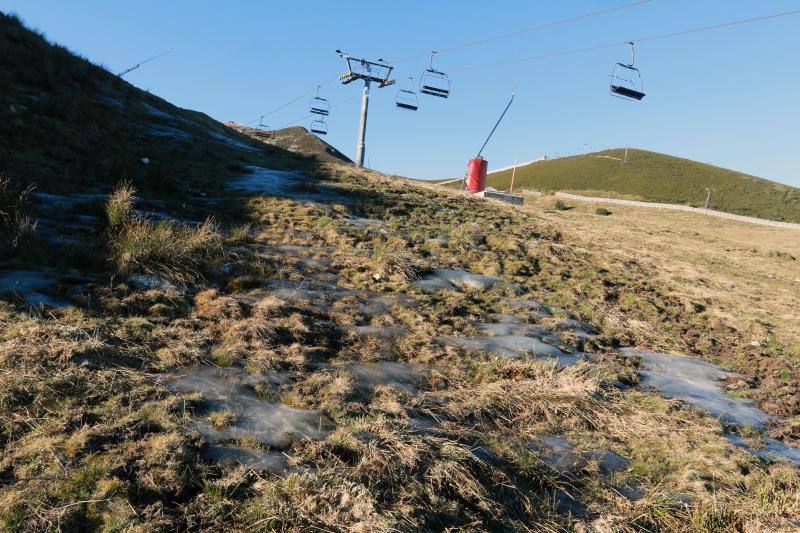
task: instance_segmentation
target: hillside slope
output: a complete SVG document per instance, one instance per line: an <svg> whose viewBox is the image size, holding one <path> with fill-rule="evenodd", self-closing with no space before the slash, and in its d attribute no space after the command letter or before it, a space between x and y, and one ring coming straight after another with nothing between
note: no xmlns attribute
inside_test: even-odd
<svg viewBox="0 0 800 533"><path fill-rule="evenodd" d="M800 332L796 331L800 247L773 228L718 229L705 219L685 231L667 217L654 226L638 215L598 217L580 207L562 213L531 205L519 208L250 141L222 125L157 99L144 100L171 117L141 111L145 94L123 83L115 96L124 106L108 113L112 126L92 122L98 90L108 89L108 74L44 42L11 20L14 43L32 43L30 62L6 61L5 81L15 98L59 99L59 84L91 114L51 113L13 108L30 146L0 135L0 147L16 181L0 180L0 531L401 531L789 531L800 521L800 391ZM125 183L126 171L101 173L92 160L109 155L144 165L129 168L137 191ZM164 145L150 141L153 128L191 128L192 141ZM38 70L47 71L53 56L66 66L49 73L52 89L43 88ZM711 365L709 361L734 368L736 376Z"/></svg>
<svg viewBox="0 0 800 533"><path fill-rule="evenodd" d="M275 130L266 131L261 129L248 127L231 121L224 124L250 137L264 143L277 146L293 152L297 152L306 155L316 156L320 161L352 163L352 160L331 145L301 126L297 126Z"/></svg>
<svg viewBox="0 0 800 533"><path fill-rule="evenodd" d="M621 163L625 150L614 150L538 162L517 168L515 189L529 188L533 190L590 193L603 197L607 192L613 197L690 205L703 208L706 197L706 187L714 187L709 208L744 215L781 221L800 222L800 189L733 171L689 160L647 151L629 149L627 164ZM507 170L488 175L487 184L501 190L508 189L512 171Z"/></svg>
<svg viewBox="0 0 800 533"><path fill-rule="evenodd" d="M240 174L243 166L270 163L273 167L294 166L309 158L276 147L256 142L199 112L179 108L154 95L138 89L104 69L72 54L63 47L51 45L42 36L24 28L16 18L0 13L0 135L3 139L0 149L0 173L32 185L40 192L106 192L119 180L129 180L140 190L172 196L183 196L199 188L217 190L226 179Z"/></svg>

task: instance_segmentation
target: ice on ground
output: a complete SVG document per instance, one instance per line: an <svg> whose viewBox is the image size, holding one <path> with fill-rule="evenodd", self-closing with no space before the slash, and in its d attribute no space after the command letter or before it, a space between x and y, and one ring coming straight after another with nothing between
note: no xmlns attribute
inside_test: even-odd
<svg viewBox="0 0 800 533"><path fill-rule="evenodd" d="M724 434L728 440L736 446L744 449L753 455L770 462L780 462L784 460L795 465L800 466L800 448L795 448L775 439L768 437L763 437L760 444L758 443L752 444L750 440L731 433Z"/></svg>
<svg viewBox="0 0 800 533"><path fill-rule="evenodd" d="M53 274L42 271L19 270L11 271L0 274L0 293L14 293L21 297L29 307L50 307L57 308L71 306L70 302L66 300L52 297L45 293L55 286L58 280Z"/></svg>
<svg viewBox="0 0 800 533"><path fill-rule="evenodd" d="M587 467L590 462L597 464L597 468L602 475L609 476L626 469L631 461L613 452L606 450L592 450L582 453L574 451L574 447L567 441L560 436L542 436L536 441L528 443L527 447L531 450L539 453L542 461L560 475L571 474Z"/></svg>
<svg viewBox="0 0 800 533"><path fill-rule="evenodd" d="M177 290L176 286L163 278L154 275L136 274L128 277L126 281L139 290L151 290L172 291Z"/></svg>
<svg viewBox="0 0 800 533"><path fill-rule="evenodd" d="M32 193L30 197L33 203L41 205L50 209L71 209L80 204L103 201L107 199L109 195L101 194L84 194L62 195L38 192L39 193Z"/></svg>
<svg viewBox="0 0 800 533"><path fill-rule="evenodd" d="M282 374L264 375L252 375L236 368L195 367L167 377L167 387L175 393L198 393L202 394L204 415L216 412L224 412L233 415L233 421L227 426L215 427L202 418L194 420L198 432L206 438L209 446L208 456L237 461L250 467L272 469L277 457L272 453L240 446L242 441L255 441L273 450L286 448L295 440L305 438L322 439L331 431L332 423L322 412L294 408L278 402L271 402L260 398L256 393L256 388L274 389L288 382L288 378Z"/></svg>
<svg viewBox="0 0 800 533"><path fill-rule="evenodd" d="M280 195L289 195L297 185L297 184L308 179L297 172L273 170L255 166L250 166L246 168L252 172L243 175L228 182L227 187L232 190L236 190L253 194Z"/></svg>
<svg viewBox="0 0 800 533"><path fill-rule="evenodd" d="M388 314L393 306L408 307L413 306L416 301L412 296L405 294L399 293L397 294L371 297L368 302L359 307L359 313L366 316L371 317Z"/></svg>
<svg viewBox="0 0 800 533"><path fill-rule="evenodd" d="M552 345L535 338L522 335L506 335L502 336L454 337L438 337L433 340L444 346L458 346L472 352L488 352L507 357L517 358L527 356L543 359L554 359L559 366L571 366L586 358L583 354L573 354L567 353Z"/></svg>
<svg viewBox="0 0 800 533"><path fill-rule="evenodd" d="M447 269L436 269L432 272L427 274L413 284L425 292L433 292L441 290L453 290L457 288L467 288L479 290L485 290L503 281L498 277L474 274L465 270Z"/></svg>
<svg viewBox="0 0 800 533"><path fill-rule="evenodd" d="M315 186L313 192L309 192L306 186L311 179L296 172L274 170L256 166L247 167L250 172L228 182L227 186L229 190L239 191L252 194L287 197L295 200L318 204L332 202L347 204L352 203L352 199L340 194L328 184L318 181L314 181Z"/></svg>
<svg viewBox="0 0 800 533"><path fill-rule="evenodd" d="M14 292L22 294L39 291L49 288L55 285L57 280L52 274L41 271L17 270L0 274L0 292Z"/></svg>
<svg viewBox="0 0 800 533"><path fill-rule="evenodd" d="M222 444L209 447L204 456L206 459L225 464L240 465L256 470L262 470L276 474L284 474L288 469L288 461L287 457L284 453L277 451L270 451L256 450L230 444Z"/></svg>
<svg viewBox="0 0 800 533"><path fill-rule="evenodd" d="M165 138L181 140L182 141L191 139L191 134L181 129L163 125L155 125L148 130L148 135L157 138Z"/></svg>
<svg viewBox="0 0 800 533"><path fill-rule="evenodd" d="M155 116L163 119L170 120L177 120L177 118L173 115L163 111L143 101L141 103L145 110L149 115Z"/></svg>
<svg viewBox="0 0 800 533"><path fill-rule="evenodd" d="M534 336L542 338L550 335L550 330L543 326L537 324L515 323L484 323L478 322L471 325L486 335L498 337L505 336Z"/></svg>
<svg viewBox="0 0 800 533"><path fill-rule="evenodd" d="M713 416L727 423L738 425L746 425L756 428L763 428L769 417L766 413L753 405L752 401L727 395L720 385L720 380L736 374L727 372L708 362L677 355L657 353L644 349L626 348L621 350L625 356L638 356L643 359L644 367L640 372L642 385L648 388L657 389L664 397L681 399L689 404L704 410Z"/></svg>
<svg viewBox="0 0 800 533"><path fill-rule="evenodd" d="M254 152L260 151L256 148L245 144L237 140L218 133L212 131L208 131L208 134L213 138L221 141L233 147L243 150Z"/></svg>
<svg viewBox="0 0 800 533"><path fill-rule="evenodd" d="M386 327L365 325L354 327L351 331L354 335L362 337L375 337L385 339L392 339L401 336L407 332L407 328L400 326L384 326Z"/></svg>
<svg viewBox="0 0 800 533"><path fill-rule="evenodd" d="M389 385L403 390L411 394L418 392L419 386L423 384L429 371L428 367L424 365L398 362L376 362L372 363L357 363L346 365L345 369L356 377L358 389L365 391L383 385Z"/></svg>

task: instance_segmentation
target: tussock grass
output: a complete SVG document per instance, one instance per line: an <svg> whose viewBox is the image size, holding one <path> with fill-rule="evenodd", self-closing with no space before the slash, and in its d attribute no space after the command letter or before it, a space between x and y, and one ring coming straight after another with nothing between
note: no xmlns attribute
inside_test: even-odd
<svg viewBox="0 0 800 533"><path fill-rule="evenodd" d="M0 246L16 249L27 236L35 233L35 226L28 217L23 214L23 206L31 189L22 187L12 182L10 178L0 175Z"/></svg>
<svg viewBox="0 0 800 533"><path fill-rule="evenodd" d="M373 271L372 276L374 280L391 279L403 282L411 281L418 277L418 269L411 255L405 248L405 242L390 241L381 243L373 248L371 260Z"/></svg>
<svg viewBox="0 0 800 533"><path fill-rule="evenodd" d="M106 203L105 209L108 231L111 236L118 236L128 224L132 222L134 218L134 214L135 190L129 182L121 182L115 189Z"/></svg>

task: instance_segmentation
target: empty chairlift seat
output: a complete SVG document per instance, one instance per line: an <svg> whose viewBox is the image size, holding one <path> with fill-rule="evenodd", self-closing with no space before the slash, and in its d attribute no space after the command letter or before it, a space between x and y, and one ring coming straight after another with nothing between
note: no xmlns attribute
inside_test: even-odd
<svg viewBox="0 0 800 533"><path fill-rule="evenodd" d="M631 63L627 64L618 62L613 66L612 71L609 77L609 90L612 95L624 99L641 101L645 96L641 74L638 68L634 67L635 59L635 51L633 42L628 42L631 47L632 56Z"/></svg>
<svg viewBox="0 0 800 533"><path fill-rule="evenodd" d="M326 135L328 132L328 127L326 123L322 119L312 120L309 130L313 133L320 135Z"/></svg>
<svg viewBox="0 0 800 533"><path fill-rule="evenodd" d="M310 113L322 116L328 116L330 113L330 105L327 99L325 99L319 96L319 90L321 86L317 85L317 93L315 97L310 100L309 107L309 111Z"/></svg>
<svg viewBox="0 0 800 533"><path fill-rule="evenodd" d="M413 78L408 78L411 86L409 90L403 89L399 90L397 94L395 103L397 107L412 111L417 111L419 107L417 96L413 89Z"/></svg>
<svg viewBox="0 0 800 533"><path fill-rule="evenodd" d="M433 58L436 52L432 52L430 59L428 68L423 73L420 78L420 92L424 94L445 98L449 97L451 88L451 84L450 80L446 74L433 68L432 64Z"/></svg>

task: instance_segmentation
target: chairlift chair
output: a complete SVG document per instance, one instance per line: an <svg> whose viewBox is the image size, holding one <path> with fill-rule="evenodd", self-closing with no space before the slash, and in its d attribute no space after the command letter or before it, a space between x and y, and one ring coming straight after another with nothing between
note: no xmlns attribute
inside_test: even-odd
<svg viewBox="0 0 800 533"><path fill-rule="evenodd" d="M423 73L420 78L420 92L424 94L445 98L449 97L451 86L450 80L446 74L433 68L432 64L433 58L436 53L434 50L431 55L428 68Z"/></svg>
<svg viewBox="0 0 800 533"><path fill-rule="evenodd" d="M328 127L324 120L321 116L319 119L314 119L311 123L309 128L311 132L320 135L326 135L328 132Z"/></svg>
<svg viewBox="0 0 800 533"><path fill-rule="evenodd" d="M616 97L628 100L632 100L641 101L645 96L642 79L639 69L634 66L635 62L635 53L634 42L627 42L631 47L632 58L630 64L618 63L615 64L609 77L610 79L609 86L611 94Z"/></svg>
<svg viewBox="0 0 800 533"><path fill-rule="evenodd" d="M327 99L325 99L319 96L319 90L321 86L318 84L316 96L312 98L309 104L309 109L310 113L322 116L328 116L330 113L330 105Z"/></svg>
<svg viewBox="0 0 800 533"><path fill-rule="evenodd" d="M400 108L412 111L417 111L419 106L416 92L413 89L414 85L413 82L413 78L409 78L410 88L408 89L402 89L398 91L396 98L396 106Z"/></svg>

